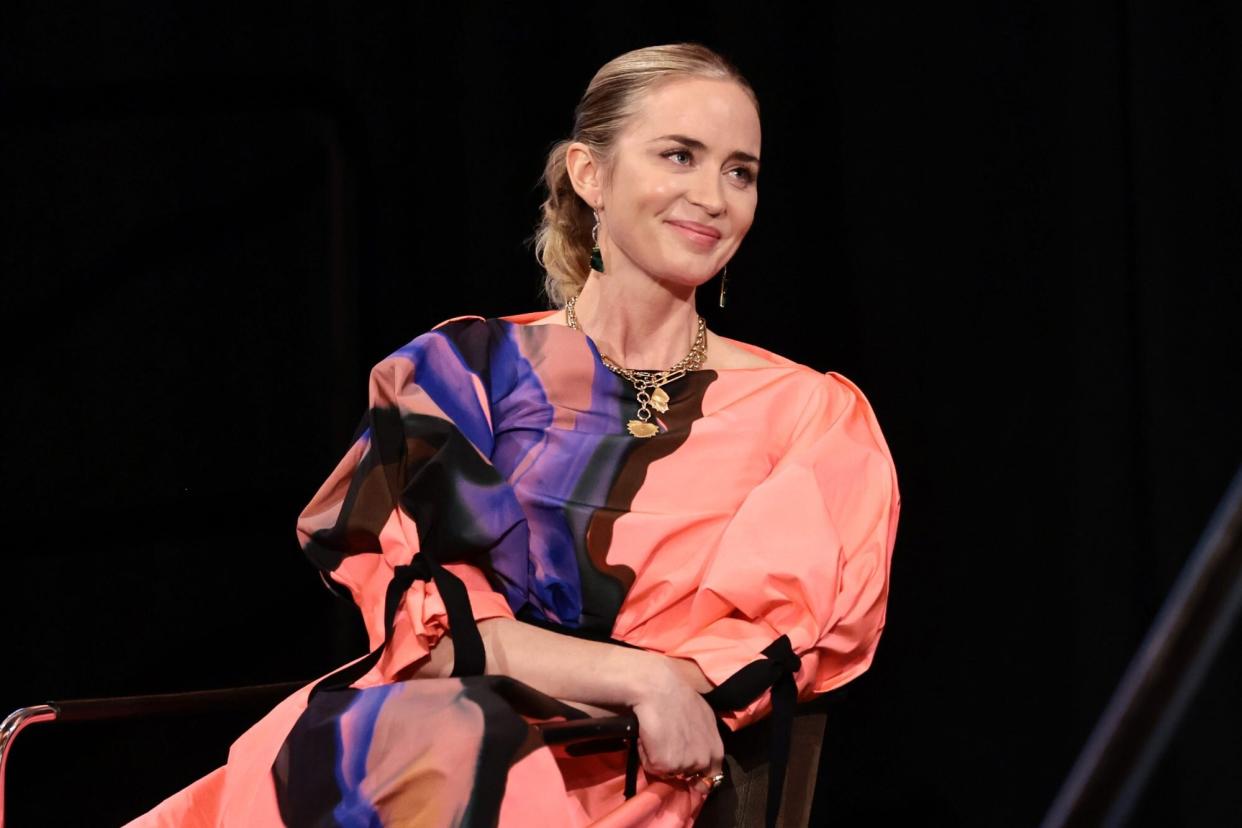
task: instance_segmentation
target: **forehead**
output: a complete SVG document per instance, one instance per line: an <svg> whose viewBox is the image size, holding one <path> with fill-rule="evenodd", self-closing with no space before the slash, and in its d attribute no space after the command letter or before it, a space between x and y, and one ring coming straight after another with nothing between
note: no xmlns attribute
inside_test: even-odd
<svg viewBox="0 0 1242 828"><path fill-rule="evenodd" d="M728 152L738 149L759 155L761 135L758 114L749 95L734 81L699 78L683 78L663 83L647 93L625 133L629 141L644 142L672 132L699 139L713 149Z"/></svg>

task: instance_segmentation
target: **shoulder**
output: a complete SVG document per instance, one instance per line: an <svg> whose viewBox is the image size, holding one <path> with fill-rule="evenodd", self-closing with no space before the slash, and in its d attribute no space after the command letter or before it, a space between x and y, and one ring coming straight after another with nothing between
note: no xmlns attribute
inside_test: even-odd
<svg viewBox="0 0 1242 828"><path fill-rule="evenodd" d="M839 372L829 371L821 375L825 394L824 431L835 433L839 437L833 444L848 443L863 451L890 472L894 471L892 454L873 405L858 384Z"/></svg>
<svg viewBox="0 0 1242 828"><path fill-rule="evenodd" d="M385 367L395 361L444 370L467 369L482 375L497 356L511 352L514 346L514 328L553 324L551 318L557 311L545 310L490 317L474 314L464 314L444 318L385 356L375 367Z"/></svg>
<svg viewBox="0 0 1242 828"><path fill-rule="evenodd" d="M832 370L821 372L809 368L803 380L808 387L808 418L830 425L848 416L875 423L875 412L870 400L857 383L842 373Z"/></svg>
<svg viewBox="0 0 1242 828"><path fill-rule="evenodd" d="M766 367L787 369L788 381L796 386L799 394L803 396L805 401L804 409L817 409L821 411L848 404L852 400L867 400L860 388L846 376L836 371L824 371L755 344L717 335L720 344L732 354L738 354L736 365L728 365L723 367Z"/></svg>
<svg viewBox="0 0 1242 828"><path fill-rule="evenodd" d="M828 388L835 384L834 378L846 379L835 372L825 372L809 365L795 360L769 349L753 343L725 336L712 332L709 349L714 345L718 351L725 353L729 363L720 367L729 368L768 367L785 368L796 381L808 387L821 386ZM853 385L846 380L846 384Z"/></svg>
<svg viewBox="0 0 1242 828"><path fill-rule="evenodd" d="M446 318L419 334L404 347L404 349L416 348L429 343L448 343L467 347L471 347L471 343L481 343L490 338L496 326L497 320L473 314L467 314Z"/></svg>
<svg viewBox="0 0 1242 828"><path fill-rule="evenodd" d="M872 445L887 455L888 448L872 403L857 383L842 373L835 371L820 371L803 365L804 370L797 371L790 381L795 383L798 413L796 423L791 431L791 445L811 445L826 439L831 442L840 436L847 436L858 442Z"/></svg>
<svg viewBox="0 0 1242 828"><path fill-rule="evenodd" d="M708 334L708 351L710 367L725 369L774 367L801 368L812 369L765 348L754 344L722 335L709 329Z"/></svg>
<svg viewBox="0 0 1242 828"><path fill-rule="evenodd" d="M492 340L492 325L483 316L463 315L448 318L421 332L382 358L372 367L372 372L386 372L395 369L402 373L416 373L427 379L434 373L444 377L465 373L482 374L486 372Z"/></svg>
<svg viewBox="0 0 1242 828"><path fill-rule="evenodd" d="M390 353L374 366L373 371L388 372L394 369L405 379L422 385L436 383L442 384L461 383L485 388L491 399L497 399L512 390L522 374L522 346L516 330L531 324L528 320L541 318L550 312L545 311L488 318L474 313L448 317L430 327Z"/></svg>
<svg viewBox="0 0 1242 828"><path fill-rule="evenodd" d="M849 406L856 406L861 408L870 415L874 417L874 412L870 401L858 384L843 374L832 370L819 374L819 382L824 386L830 407L834 405L843 409Z"/></svg>
<svg viewBox="0 0 1242 828"><path fill-rule="evenodd" d="M456 335L468 332L490 331L494 332L509 326L520 326L527 327L563 323L565 311L549 310L516 313L490 317L473 314L460 315L447 318L433 326L427 333L440 333L450 335Z"/></svg>

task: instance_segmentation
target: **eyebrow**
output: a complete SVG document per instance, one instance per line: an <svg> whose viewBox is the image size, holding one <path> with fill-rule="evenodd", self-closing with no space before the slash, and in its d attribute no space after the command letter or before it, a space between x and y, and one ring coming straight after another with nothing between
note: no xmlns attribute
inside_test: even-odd
<svg viewBox="0 0 1242 828"><path fill-rule="evenodd" d="M705 150L706 146L703 142L685 135L677 134L667 134L654 139L650 143L670 139L684 144L693 149L701 150ZM761 162L758 157L740 150L734 150L726 160L735 158L754 163L757 165Z"/></svg>

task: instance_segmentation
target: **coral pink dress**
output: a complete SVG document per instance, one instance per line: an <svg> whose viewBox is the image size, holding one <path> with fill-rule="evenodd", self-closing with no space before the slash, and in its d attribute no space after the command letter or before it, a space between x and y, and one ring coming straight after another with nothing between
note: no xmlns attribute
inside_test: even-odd
<svg viewBox="0 0 1242 828"><path fill-rule="evenodd" d="M501 678L485 676L476 620L506 617L693 660L716 687L706 698L733 730L850 681L870 666L883 626L900 501L894 464L871 407L859 388L837 372L822 373L746 343L733 342L771 363L756 367L693 371L665 387L671 399L654 438L634 439L624 425L638 412L632 385L608 370L591 338L562 325L530 325L549 311L500 318L460 317L443 322L378 363L371 372L369 408L347 453L298 518L301 547L331 586L351 594L365 620L373 653L285 699L232 745L227 764L166 800L131 825L224 826L334 825L679 826L691 824L708 794L704 785L637 776L627 797L624 752L571 757L542 743L530 722L569 713L517 692ZM456 656L454 678L398 680L400 671L424 657L451 628Z"/></svg>

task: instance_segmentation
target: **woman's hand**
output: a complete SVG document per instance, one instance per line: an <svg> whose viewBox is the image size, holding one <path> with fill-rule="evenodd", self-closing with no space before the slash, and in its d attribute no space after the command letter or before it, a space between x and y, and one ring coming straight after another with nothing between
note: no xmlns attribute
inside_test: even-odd
<svg viewBox="0 0 1242 828"><path fill-rule="evenodd" d="M652 776L714 775L722 768L723 748L714 713L688 679L687 671L674 664L676 660L660 657L641 689L631 708L639 721L639 754L645 771ZM695 666L694 673L701 675Z"/></svg>
<svg viewBox="0 0 1242 828"><path fill-rule="evenodd" d="M723 749L714 714L700 694L710 690L712 685L694 661L668 657L651 651L565 635L508 618L497 617L481 620L478 625L486 655L486 674L507 675L555 698L604 709L631 709L639 721L639 756L646 771L650 776L713 775L722 767ZM435 649L427 669L435 668Z"/></svg>

